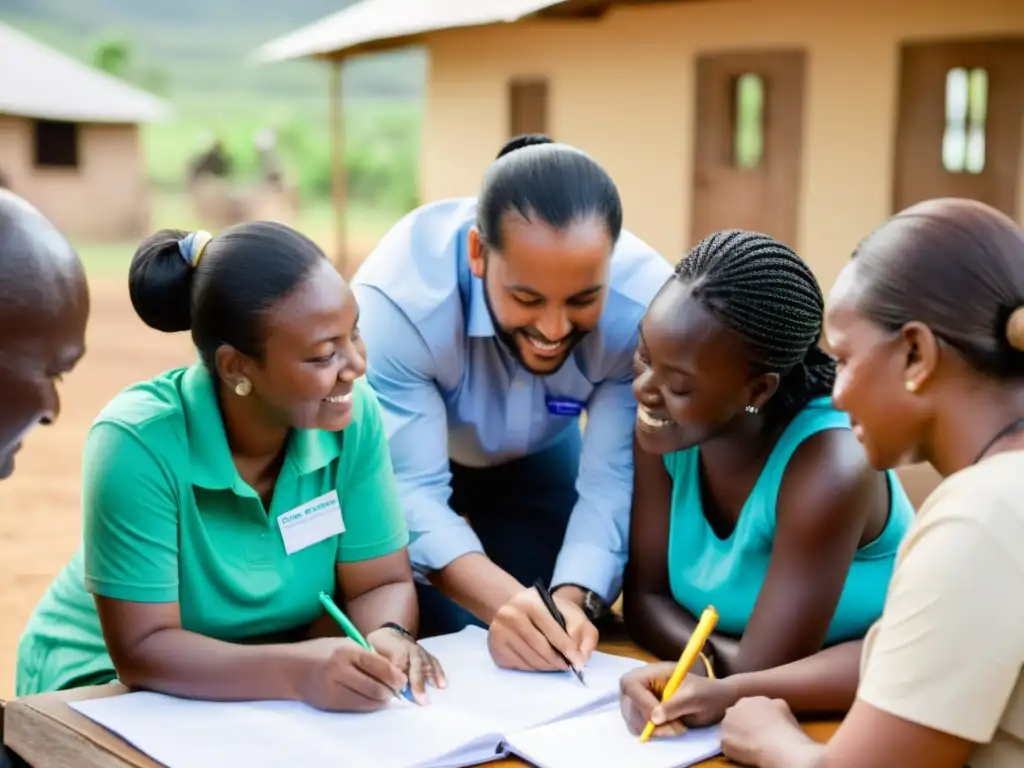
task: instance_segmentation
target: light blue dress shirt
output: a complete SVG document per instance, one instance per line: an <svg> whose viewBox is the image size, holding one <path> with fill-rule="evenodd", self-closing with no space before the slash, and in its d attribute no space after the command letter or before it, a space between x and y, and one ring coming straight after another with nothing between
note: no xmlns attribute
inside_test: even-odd
<svg viewBox="0 0 1024 768"><path fill-rule="evenodd" d="M471 468L497 465L550 447L569 429L579 429L579 417L549 413L549 397L580 402L588 413L576 486L578 494L551 582L579 584L612 601L620 590L628 548L628 529L633 477L632 442L636 405L631 389L639 323L651 299L673 273L668 262L634 235L624 230L613 254L608 299L598 327L580 342L564 365L551 376L536 376L522 368L497 337L485 302L483 283L469 272L467 234L476 221L476 198L462 198L425 205L404 217L381 241L360 267L351 283L360 306L360 328L368 351L368 380L380 398L392 459L411 534L410 557L419 575L440 569L464 554L484 552L469 523L448 507L451 492L449 459Z"/></svg>

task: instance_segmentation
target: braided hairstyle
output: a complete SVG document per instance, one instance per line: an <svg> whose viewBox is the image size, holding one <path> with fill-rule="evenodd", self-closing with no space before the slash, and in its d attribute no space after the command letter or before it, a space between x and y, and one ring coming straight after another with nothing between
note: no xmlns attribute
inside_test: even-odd
<svg viewBox="0 0 1024 768"><path fill-rule="evenodd" d="M675 278L692 285L692 295L745 341L751 354L755 374L774 372L780 375L779 388L764 408L765 420L775 425L787 423L814 398L830 394L835 378L835 362L818 347L823 322L824 302L821 290L810 268L792 249L764 234L741 230L728 230L715 233L701 241L675 266Z"/></svg>

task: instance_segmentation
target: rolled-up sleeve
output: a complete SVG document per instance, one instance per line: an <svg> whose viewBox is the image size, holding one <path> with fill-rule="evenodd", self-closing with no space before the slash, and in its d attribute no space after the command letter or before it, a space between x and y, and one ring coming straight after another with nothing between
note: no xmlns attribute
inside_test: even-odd
<svg viewBox="0 0 1024 768"><path fill-rule="evenodd" d="M577 482L578 501L571 514L562 549L557 560L552 584L575 584L592 590L611 603L620 593L628 549L628 537L633 478L632 438L637 404L632 393L632 355L624 352L615 367L614 376L596 386L587 407L587 418Z"/></svg>
<svg viewBox="0 0 1024 768"><path fill-rule="evenodd" d="M428 346L417 329L397 306L374 287L358 284L353 287L360 306L360 327L367 351L367 378L381 405L384 426L400 496L410 535L409 553L414 569L421 574L441 569L463 554L483 552L482 545L467 521L450 509L451 477L448 458L446 410L434 376L434 360Z"/></svg>

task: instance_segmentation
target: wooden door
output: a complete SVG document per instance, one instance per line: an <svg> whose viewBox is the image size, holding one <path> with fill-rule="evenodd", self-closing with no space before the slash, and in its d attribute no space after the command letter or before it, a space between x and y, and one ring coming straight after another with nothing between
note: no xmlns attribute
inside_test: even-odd
<svg viewBox="0 0 1024 768"><path fill-rule="evenodd" d="M930 198L951 196L973 198L988 204L1015 218L1017 214L1017 193L1024 99L1024 39L991 40L904 44L901 53L901 75L893 202L894 212Z"/></svg>
<svg viewBox="0 0 1024 768"><path fill-rule="evenodd" d="M508 83L509 138L524 134L533 133L548 134L548 81L543 78L532 78L530 79L514 79Z"/></svg>
<svg viewBox="0 0 1024 768"><path fill-rule="evenodd" d="M695 142L691 245L714 231L739 227L766 233L796 249L803 124L805 57L803 51L773 51L706 55L699 56L696 67Z"/></svg>

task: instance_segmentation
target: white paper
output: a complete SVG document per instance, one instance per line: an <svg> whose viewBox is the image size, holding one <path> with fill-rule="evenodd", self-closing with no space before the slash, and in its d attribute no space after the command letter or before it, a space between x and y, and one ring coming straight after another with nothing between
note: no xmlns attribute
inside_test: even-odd
<svg viewBox="0 0 1024 768"><path fill-rule="evenodd" d="M513 734L506 742L508 750L541 768L597 768L627 766L631 768L687 768L718 755L721 751L720 727L689 730L681 736L672 738L653 738L644 743L628 730L617 707Z"/></svg>
<svg viewBox="0 0 1024 768"><path fill-rule="evenodd" d="M302 768L342 768L349 766L384 768L451 768L493 761L507 734L617 702L619 677L642 662L595 652L584 673L588 685L582 686L570 672L535 673L500 670L487 652L485 629L472 627L455 634L422 641L437 657L448 675L448 689L428 689L431 702L426 708L398 700L374 713L326 713L296 702L200 702L145 692L72 703L74 709L103 726L168 768L244 765L248 768L276 768L301 762Z"/></svg>
<svg viewBox="0 0 1024 768"><path fill-rule="evenodd" d="M422 644L442 662L450 687L438 691L427 689L435 706L471 713L503 733L509 733L594 709L618 698L620 677L643 663L638 660L597 652L593 653L583 672L586 685L581 684L571 672L536 673L501 669L495 664L487 648L487 632L480 627L468 627L458 633L424 640Z"/></svg>
<svg viewBox="0 0 1024 768"><path fill-rule="evenodd" d="M307 743L328 744L335 756L329 762L321 763L310 760L302 749L292 755L292 763L301 762L302 768L336 768L350 764L339 760L339 755L351 753L358 755L359 760L350 765L380 768L430 768L447 764L447 758L458 753L469 753L478 762L494 758L501 736L500 732L492 731L471 716L396 700L385 709L370 713L333 713L320 711L296 702L262 702L249 705L274 720L275 728L293 734L302 732ZM301 755L301 761L296 761L296 755Z"/></svg>
<svg viewBox="0 0 1024 768"><path fill-rule="evenodd" d="M171 768L244 765L248 768L276 768L293 764L297 754L302 754L310 766L333 766L356 765L361 756L343 746L338 750L324 740L310 739L307 731L281 728L278 717L247 704L194 701L147 692L139 692L126 695L71 703L72 708L110 730L155 761Z"/></svg>

